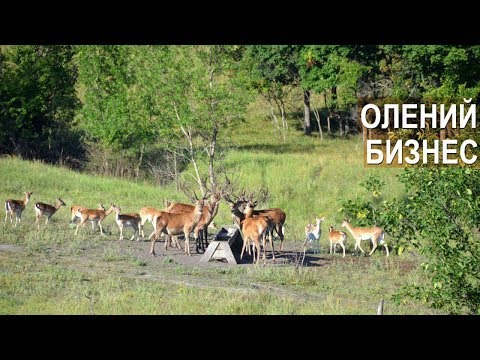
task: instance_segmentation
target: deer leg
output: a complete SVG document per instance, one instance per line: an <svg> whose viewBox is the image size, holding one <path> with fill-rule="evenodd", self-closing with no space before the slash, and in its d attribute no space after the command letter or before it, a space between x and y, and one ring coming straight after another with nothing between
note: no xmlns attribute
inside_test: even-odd
<svg viewBox="0 0 480 360"><path fill-rule="evenodd" d="M343 250L343 256L342 256L344 259L345 255L345 246L343 242L340 242L340 244Z"/></svg>
<svg viewBox="0 0 480 360"><path fill-rule="evenodd" d="M195 229L194 232L194 237L196 241L195 242L196 248L196 252L199 253L200 251L201 246L200 243L202 240L202 235L198 229Z"/></svg>
<svg viewBox="0 0 480 360"><path fill-rule="evenodd" d="M274 262L275 260L275 254L274 249L273 238L271 233L269 233L269 240L272 253L272 258Z"/></svg>
<svg viewBox="0 0 480 360"><path fill-rule="evenodd" d="M371 252L370 251L369 256L372 255L372 254L375 250L377 247L377 242L376 238L374 241L372 238L372 242L373 246Z"/></svg>
<svg viewBox="0 0 480 360"><path fill-rule="evenodd" d="M328 253L332 254L332 252L333 244L331 240L330 243L330 252Z"/></svg>
<svg viewBox="0 0 480 360"><path fill-rule="evenodd" d="M255 246L257 254L257 259L256 263L258 264L259 263L260 251L260 243L258 239L255 242L254 246ZM262 259L265 261L265 258Z"/></svg>
<svg viewBox="0 0 480 360"><path fill-rule="evenodd" d="M383 244L386 250L387 255L385 256L388 257L389 255L389 251L388 247L386 243Z"/></svg>
<svg viewBox="0 0 480 360"><path fill-rule="evenodd" d="M247 239L244 239L241 253L240 257L240 261L243 257L243 255L245 250L247 246L247 241L248 243Z"/></svg>
<svg viewBox="0 0 480 360"><path fill-rule="evenodd" d="M365 254L365 252L361 247L360 242L361 244L361 238L357 240L356 247L355 247L356 249L358 245L358 247L361 251L361 252Z"/></svg>
<svg viewBox="0 0 480 360"><path fill-rule="evenodd" d="M334 250L333 249L334 255L336 253L336 249L337 243L335 243L333 244L333 248Z"/></svg>
<svg viewBox="0 0 480 360"><path fill-rule="evenodd" d="M191 256L190 252L189 241L190 232L185 231L184 233L185 237L185 250L184 250L187 255L190 256Z"/></svg>
<svg viewBox="0 0 480 360"><path fill-rule="evenodd" d="M105 235L103 233L102 223L101 219L99 222L98 220L98 224L100 228L101 235Z"/></svg>
<svg viewBox="0 0 480 360"><path fill-rule="evenodd" d="M120 235L119 240L123 240L123 227L121 224L119 227L120 231Z"/></svg>
<svg viewBox="0 0 480 360"><path fill-rule="evenodd" d="M155 243L157 240L162 229L160 229L160 232L157 231L151 241L150 255L154 256L156 255L154 250L155 244ZM165 248L166 250L166 245Z"/></svg>
<svg viewBox="0 0 480 360"><path fill-rule="evenodd" d="M77 235L79 227L83 225L87 220L88 219L84 219L82 218L80 222L77 226L76 228L75 235Z"/></svg>

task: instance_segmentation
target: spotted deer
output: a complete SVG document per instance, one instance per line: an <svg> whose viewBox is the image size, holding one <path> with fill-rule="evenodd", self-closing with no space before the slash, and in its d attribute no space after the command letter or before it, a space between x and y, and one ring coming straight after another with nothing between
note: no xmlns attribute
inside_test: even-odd
<svg viewBox="0 0 480 360"><path fill-rule="evenodd" d="M384 240L385 234L383 230L379 227L361 228L363 227L352 227L348 220L344 220L341 225L342 227L346 227L350 232L355 240L355 251L357 247L364 253L365 253L361 247L360 244L362 240L372 240L372 249L369 255L372 255L376 248L378 243L384 246L386 250L387 257L389 256L389 252L388 247Z"/></svg>
<svg viewBox="0 0 480 360"><path fill-rule="evenodd" d="M321 231L321 223L324 221L325 217L320 218L316 217L315 219L316 221L316 225L314 225L310 223L306 225L305 230L305 238L303 246L304 248L304 252L305 254L307 242L313 249L315 255L317 248L319 248L320 243Z"/></svg>
<svg viewBox="0 0 480 360"><path fill-rule="evenodd" d="M332 246L333 248L333 253L337 252L336 251L336 245L338 244L342 247L343 251L343 259L345 256L345 246L347 239L347 234L344 232L335 230L333 226L329 227L329 234L330 250L330 254L332 254Z"/></svg>
<svg viewBox="0 0 480 360"><path fill-rule="evenodd" d="M21 222L21 217L24 210L26 206L29 202L30 198L33 193L34 192L25 192L25 199L23 200L17 200L9 199L5 201L5 209L6 211L5 222L7 222L7 217L9 213L10 215L10 220L12 224L13 222L13 214L15 214L15 225L16 227L17 223Z"/></svg>
<svg viewBox="0 0 480 360"><path fill-rule="evenodd" d="M130 240L134 239L136 234L136 241L139 241L139 226L141 219L140 215L135 213L125 214L121 214L121 207L112 204L113 211L115 211L116 215L116 222L119 227L120 231L120 236L119 240L123 240L123 227L129 227L135 231Z"/></svg>
<svg viewBox="0 0 480 360"><path fill-rule="evenodd" d="M87 220L98 223L100 230L101 234L104 235L102 226L102 222L113 210L113 205L112 203L108 211L103 210L83 209L78 209L77 212L77 216L81 218L81 220L79 224L78 224L76 228L75 235L77 235L79 227L83 225L84 227L84 225Z"/></svg>
<svg viewBox="0 0 480 360"><path fill-rule="evenodd" d="M40 218L44 215L46 216L46 220L45 225L47 225L49 221L49 220L57 211L62 206L67 206L61 198L58 198L53 206L45 203L39 202L38 201L35 205L36 223L38 230L40 227Z"/></svg>

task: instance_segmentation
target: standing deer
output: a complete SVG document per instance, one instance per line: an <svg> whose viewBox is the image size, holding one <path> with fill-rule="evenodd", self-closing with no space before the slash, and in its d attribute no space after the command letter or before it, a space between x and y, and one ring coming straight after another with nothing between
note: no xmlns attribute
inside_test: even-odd
<svg viewBox="0 0 480 360"><path fill-rule="evenodd" d="M280 251L283 251L284 231L284 224L286 220L286 214L282 209L278 208L271 208L269 209L254 210L252 215L256 216L260 215L266 217L273 222L273 226L269 230L270 234L273 238L273 230L277 233L281 240L280 247ZM233 201L229 194L224 194L224 199L231 204L237 209L241 212L244 212L246 205L248 201L245 195L245 190L242 190L240 194L236 195L231 195L238 200ZM268 195L268 190L262 187L258 192L253 192L251 196L252 198L256 197L255 202L264 202ZM234 223L239 225L239 218L234 213Z"/></svg>
<svg viewBox="0 0 480 360"><path fill-rule="evenodd" d="M347 228L350 232L355 240L355 251L357 247L364 253L365 253L361 247L360 244L362 240L371 240L373 246L371 252L368 254L370 255L374 252L377 247L377 243L384 245L388 258L389 254L388 247L384 240L385 234L383 230L379 227L364 228L358 227L353 227L346 219L342 222L341 226Z"/></svg>
<svg viewBox="0 0 480 360"><path fill-rule="evenodd" d="M8 214L10 214L10 220L12 224L13 222L13 214L15 213L15 225L16 227L17 223L21 222L21 217L24 210L26 206L29 202L30 198L33 193L34 192L25 192L25 200L17 200L9 199L5 201L5 208L6 212L5 221L6 223Z"/></svg>
<svg viewBox="0 0 480 360"><path fill-rule="evenodd" d="M85 222L88 220L98 223L98 224L100 228L101 235L105 235L103 233L102 222L105 218L107 216L113 211L113 205L112 203L108 211L101 210L85 209L78 209L77 212L77 216L81 218L81 220L79 224L78 224L76 228L75 235L77 235L79 227L83 225L84 227Z"/></svg>
<svg viewBox="0 0 480 360"><path fill-rule="evenodd" d="M53 206L45 203L39 202L38 201L35 205L35 209L36 219L37 229L41 228L40 227L40 223L39 222L40 218L44 215L46 216L46 220L45 225L49 222L49 220L61 206L67 206L61 198L58 198Z"/></svg>
<svg viewBox="0 0 480 360"><path fill-rule="evenodd" d="M222 187L219 191L213 191L209 190L210 194L210 200L203 206L202 215L197 225L194 230L195 236L198 240L196 244L196 253L200 249L205 252L205 246L208 246L207 239L206 228L211 227L213 219L217 214L220 200L222 199L224 190ZM167 212L175 214L194 211L194 205L172 202L166 209ZM185 186L181 185L183 192L195 202L195 197L189 192Z"/></svg>
<svg viewBox="0 0 480 360"><path fill-rule="evenodd" d="M71 208L71 219L70 224L75 224L76 220L81 218L78 216L77 215L77 211L80 209L87 209L86 207L77 205L73 205ZM103 204L99 204L99 207L96 209L105 211L106 210ZM91 221L92 226L92 230L94 230L95 222L93 221Z"/></svg>
<svg viewBox="0 0 480 360"><path fill-rule="evenodd" d="M347 239L347 235L345 232L336 230L331 226L329 230L330 254L332 254L332 246L333 248L333 253L337 252L336 251L336 245L338 244L342 247L343 251L343 259L345 256L345 246Z"/></svg>
<svg viewBox="0 0 480 360"><path fill-rule="evenodd" d="M263 261L265 261L266 249L266 235L269 234L269 241L272 253L272 258L275 262L275 256L272 235L272 229L275 223L266 216L258 215L253 215L254 207L257 203L252 203L251 200L247 202L244 213L245 217L241 224L241 226L244 242L240 259L242 258L245 247L249 248L250 240L253 240L257 251L257 263L258 263L260 252L259 243L258 243L262 238L263 252ZM255 262L255 251L253 251L253 257Z"/></svg>
<svg viewBox="0 0 480 360"><path fill-rule="evenodd" d="M170 236L174 236L184 234L185 238L185 247L184 252L190 256L191 256L190 252L189 239L190 233L193 232L202 215L202 212L204 204L204 199L200 200L197 200L193 212L174 214L166 212L162 212L156 219L156 229L154 237L152 238L151 245L150 254L155 255L154 247L157 240L159 239L162 232ZM168 242L168 238L165 242L165 250L167 250Z"/></svg>
<svg viewBox="0 0 480 360"><path fill-rule="evenodd" d="M325 218L325 217L320 218L316 217L316 226L310 223L306 225L305 229L305 233L306 237L303 245L304 247L304 254L306 250L306 247L307 241L313 249L315 255L317 248L318 248L320 244L321 230L321 222L323 222Z"/></svg>
<svg viewBox="0 0 480 360"><path fill-rule="evenodd" d="M141 220L140 215L135 213L125 214L120 214L121 210L119 206L112 204L113 211L115 211L116 215L116 222L119 227L120 231L120 236L119 240L123 240L123 227L129 227L135 231L130 240L134 239L136 234L137 241L139 241L139 224Z"/></svg>

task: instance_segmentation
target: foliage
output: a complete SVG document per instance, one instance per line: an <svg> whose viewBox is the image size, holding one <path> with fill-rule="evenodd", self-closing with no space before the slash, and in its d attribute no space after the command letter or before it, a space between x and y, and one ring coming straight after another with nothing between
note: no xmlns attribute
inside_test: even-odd
<svg viewBox="0 0 480 360"><path fill-rule="evenodd" d="M452 168L419 168L405 171L400 177L409 193L409 209L411 213L410 221L420 244L419 250L425 259L422 268L430 283L421 286L416 284L404 287L400 295L408 296L428 302L433 307L457 314L461 313L480 314L480 246L478 228L480 221L479 201L480 193L480 172L472 169Z"/></svg>
<svg viewBox="0 0 480 360"><path fill-rule="evenodd" d="M74 132L71 125L77 106L77 101L74 89L76 78L76 70L71 61L74 52L70 46L16 46L7 48L0 62L0 152L8 153L23 156L29 158L40 158L49 161L56 161L63 157L78 157L83 149L76 139L78 135Z"/></svg>

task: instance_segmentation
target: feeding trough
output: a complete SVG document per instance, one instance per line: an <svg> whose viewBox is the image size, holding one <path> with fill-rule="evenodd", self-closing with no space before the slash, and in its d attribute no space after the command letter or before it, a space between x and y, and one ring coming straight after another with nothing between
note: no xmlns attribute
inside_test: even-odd
<svg viewBox="0 0 480 360"><path fill-rule="evenodd" d="M222 227L215 237L210 243L207 248L205 252L200 259L200 262L207 262L212 259L219 260L225 260L231 264L238 264L233 254L232 249L236 250L242 246L242 238L240 234L239 228L235 226L222 226Z"/></svg>

